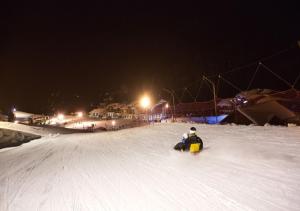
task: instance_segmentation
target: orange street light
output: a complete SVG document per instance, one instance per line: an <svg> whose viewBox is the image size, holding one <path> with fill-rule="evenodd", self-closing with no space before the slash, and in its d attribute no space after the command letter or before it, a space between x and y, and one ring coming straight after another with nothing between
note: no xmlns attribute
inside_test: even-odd
<svg viewBox="0 0 300 211"><path fill-rule="evenodd" d="M62 114L58 114L57 116L58 120L62 121L63 119L64 121L64 115Z"/></svg>
<svg viewBox="0 0 300 211"><path fill-rule="evenodd" d="M143 96L140 100L140 106L145 109L149 108L151 103L151 101L149 97L150 96L145 96L147 95Z"/></svg>
<svg viewBox="0 0 300 211"><path fill-rule="evenodd" d="M77 112L77 117L82 118L83 116L83 112Z"/></svg>

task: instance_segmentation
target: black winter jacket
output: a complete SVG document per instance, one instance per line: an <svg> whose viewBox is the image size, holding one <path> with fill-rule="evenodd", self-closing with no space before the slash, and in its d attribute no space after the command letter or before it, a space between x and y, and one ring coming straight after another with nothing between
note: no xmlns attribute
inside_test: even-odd
<svg viewBox="0 0 300 211"><path fill-rule="evenodd" d="M200 150L204 149L203 148L203 142L200 137L199 137L195 134L189 134L189 138L188 136L187 140L185 140L185 148L188 149L189 149L191 144L198 143L200 143Z"/></svg>

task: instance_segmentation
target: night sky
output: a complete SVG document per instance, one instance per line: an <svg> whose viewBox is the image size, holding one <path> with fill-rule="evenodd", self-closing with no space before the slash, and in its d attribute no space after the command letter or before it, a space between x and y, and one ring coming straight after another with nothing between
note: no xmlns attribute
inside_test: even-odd
<svg viewBox="0 0 300 211"><path fill-rule="evenodd" d="M263 63L292 84L300 72L300 49L296 42L300 39L300 17L299 6L291 1L281 1L281 4L270 1L263 3L259 1L226 1L218 2L198 1L192 2L186 1L136 2L122 1L100 1L92 2L75 0L66 4L61 1L17 2L1 7L0 12L1 31L0 36L0 109L4 111L14 105L19 109L39 113L48 111L53 103L70 110L82 108L86 109L93 103L99 103L109 96L104 93L109 93L118 101L131 101L142 92L148 90L156 97L169 98L168 94L161 91L164 87L176 90L177 95L184 101L192 101L191 95L196 95L203 74L209 76L221 73L227 79L242 89L246 88L256 68L256 62L263 58ZM251 88L270 88L283 91L289 87L262 68L258 72ZM219 96L224 97L232 96L238 92L222 81L219 85ZM205 83L197 100L206 100L212 98L210 90ZM245 65L245 67L230 73L225 72ZM187 86L190 92L182 94ZM210 78L217 83L217 77ZM300 89L300 81L295 88Z"/></svg>

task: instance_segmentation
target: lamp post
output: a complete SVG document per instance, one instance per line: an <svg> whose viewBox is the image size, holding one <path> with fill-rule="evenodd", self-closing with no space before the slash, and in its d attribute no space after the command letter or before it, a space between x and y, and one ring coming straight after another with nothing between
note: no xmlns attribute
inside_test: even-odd
<svg viewBox="0 0 300 211"><path fill-rule="evenodd" d="M216 94L215 85L211 80L204 76L203 75L203 79L207 81L211 84L213 89L214 103L214 108L215 114L217 117L217 113L216 98Z"/></svg>
<svg viewBox="0 0 300 211"><path fill-rule="evenodd" d="M111 123L112 125L112 129L115 130L116 121L114 120L113 119Z"/></svg>
<svg viewBox="0 0 300 211"><path fill-rule="evenodd" d="M143 96L140 100L140 106L147 111L146 112L147 121L149 121L149 115L148 110L150 106L151 102L150 98L149 97L145 95L146 96Z"/></svg>
<svg viewBox="0 0 300 211"><path fill-rule="evenodd" d="M83 116L83 112L80 111L76 113L76 114L78 118L82 118Z"/></svg>
<svg viewBox="0 0 300 211"><path fill-rule="evenodd" d="M65 117L64 118L64 114L61 114L61 113L57 115L57 119L61 121L63 121Z"/></svg>
<svg viewBox="0 0 300 211"><path fill-rule="evenodd" d="M173 110L171 110L172 112L172 121L174 121L175 111L175 100L174 93L173 89L172 91L165 88L163 88L164 91L170 94L171 94L173 103Z"/></svg>
<svg viewBox="0 0 300 211"><path fill-rule="evenodd" d="M168 117L167 116L169 105L170 104L166 103L165 106L164 118Z"/></svg>

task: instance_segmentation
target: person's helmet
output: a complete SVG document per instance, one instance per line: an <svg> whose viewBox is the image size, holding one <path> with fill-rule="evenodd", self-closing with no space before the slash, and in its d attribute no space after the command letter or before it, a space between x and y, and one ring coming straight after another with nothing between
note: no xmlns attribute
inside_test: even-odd
<svg viewBox="0 0 300 211"><path fill-rule="evenodd" d="M184 133L183 136L184 139L187 139L188 138L188 134L186 133Z"/></svg>
<svg viewBox="0 0 300 211"><path fill-rule="evenodd" d="M192 131L196 131L196 128L195 127L191 127L190 130Z"/></svg>
<svg viewBox="0 0 300 211"><path fill-rule="evenodd" d="M195 127L191 127L190 130L190 134L192 134L196 133L196 128Z"/></svg>

